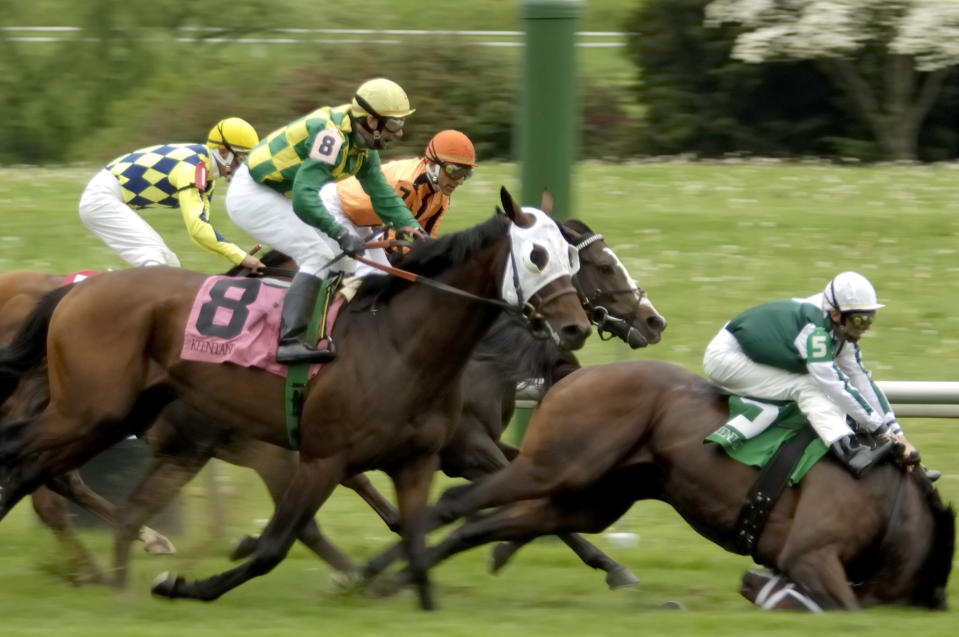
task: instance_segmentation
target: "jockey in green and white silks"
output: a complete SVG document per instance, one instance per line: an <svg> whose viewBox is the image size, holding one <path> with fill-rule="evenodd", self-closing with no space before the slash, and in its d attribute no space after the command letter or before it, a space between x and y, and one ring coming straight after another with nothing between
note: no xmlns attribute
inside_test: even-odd
<svg viewBox="0 0 959 637"><path fill-rule="evenodd" d="M794 401L823 441L855 473L860 474L892 450L895 442L907 444L889 402L862 364L858 340L869 328L877 310L885 306L877 303L874 289L866 278L854 272L843 272L829 282L824 292L810 297L774 301L750 308L727 323L708 345L704 358L704 369L708 378L730 393L758 399ZM882 434L885 443L874 449L859 444L847 420L848 415L863 431ZM913 462L918 461L918 453L911 449L908 454Z"/></svg>
<svg viewBox="0 0 959 637"><path fill-rule="evenodd" d="M414 111L403 88L388 79L378 78L362 83L350 104L320 108L273 132L252 150L245 164L235 174L226 195L227 212L235 224L257 240L293 257L299 268L283 303L277 361L282 363L323 362L333 358L332 340L326 350L305 341L306 328L323 278L331 272L353 273L358 263L350 258L365 251L360 228L341 211L329 211L319 195L324 185L355 175L372 202L373 211L386 225L398 229L408 228L423 237L417 221L382 173L378 151L402 137L405 118ZM385 252L378 250L368 252L367 257L388 265ZM340 252L346 256L333 261Z"/></svg>

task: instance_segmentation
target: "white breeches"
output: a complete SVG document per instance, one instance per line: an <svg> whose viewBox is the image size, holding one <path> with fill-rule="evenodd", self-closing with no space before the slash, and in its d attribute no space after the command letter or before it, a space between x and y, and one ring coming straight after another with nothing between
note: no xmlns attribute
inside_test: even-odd
<svg viewBox="0 0 959 637"><path fill-rule="evenodd" d="M811 375L794 373L752 361L742 350L734 336L723 328L707 346L703 363L705 373L709 379L731 393L758 399L785 400L795 401L814 429L827 445L842 437L854 433L846 423L845 414L839 406L827 397Z"/></svg>
<svg viewBox="0 0 959 637"><path fill-rule="evenodd" d="M330 263L341 251L336 241L318 229L302 221L293 210L292 201L268 187L253 181L246 165L242 165L232 176L225 200L227 211L233 222L253 238L292 257L302 272L324 278L332 272L338 272L362 274L363 269L372 269L346 256ZM362 229L358 229L343 212L336 194L335 183L329 183L317 194L321 195L331 187L335 207L328 193L322 200L327 209L337 222L357 236L366 237ZM380 254L383 262L387 262L383 250L368 250L364 256L378 260L376 252Z"/></svg>
<svg viewBox="0 0 959 637"><path fill-rule="evenodd" d="M177 257L167 246L159 234L131 208L123 202L119 182L108 170L102 169L90 181L82 193L79 204L79 214L84 225L125 261L134 266L163 265L179 267L180 263Z"/></svg>

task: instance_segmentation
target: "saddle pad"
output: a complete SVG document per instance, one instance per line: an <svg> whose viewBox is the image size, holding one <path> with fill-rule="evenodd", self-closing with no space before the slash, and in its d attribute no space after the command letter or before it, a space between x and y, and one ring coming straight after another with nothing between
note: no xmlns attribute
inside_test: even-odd
<svg viewBox="0 0 959 637"><path fill-rule="evenodd" d="M287 283L265 279L212 276L207 278L197 293L185 327L181 359L211 363L231 363L246 367L258 367L283 377L287 376L288 366L277 362L275 356L279 332L280 314ZM343 300L338 298L330 307L327 322L330 331ZM315 375L320 368L319 364L310 365L309 376Z"/></svg>
<svg viewBox="0 0 959 637"><path fill-rule="evenodd" d="M741 434L729 425L740 416L752 421L757 414L756 401L750 399L744 400L737 396L731 396L729 401L730 405L730 418L728 422L705 438L705 441L718 443L729 456L740 462L751 466L762 467L771 459L782 444L794 437L801 428L809 426L806 419L794 402L788 402L778 405L767 403L763 405L764 415L768 415L771 409L775 409L775 415L764 431L748 439L743 439ZM803 455L790 477L789 486L797 484L813 465L829 451L817 434L807 447Z"/></svg>

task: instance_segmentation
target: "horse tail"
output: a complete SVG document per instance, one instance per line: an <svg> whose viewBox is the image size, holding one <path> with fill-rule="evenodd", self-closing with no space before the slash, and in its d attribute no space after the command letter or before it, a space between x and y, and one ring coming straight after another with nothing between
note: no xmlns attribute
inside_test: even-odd
<svg viewBox="0 0 959 637"><path fill-rule="evenodd" d="M11 342L5 347L0 349L0 404L4 403L16 389L21 377L29 371L40 366L45 359L47 335L51 318L56 306L75 284L59 287L44 295L21 323Z"/></svg>

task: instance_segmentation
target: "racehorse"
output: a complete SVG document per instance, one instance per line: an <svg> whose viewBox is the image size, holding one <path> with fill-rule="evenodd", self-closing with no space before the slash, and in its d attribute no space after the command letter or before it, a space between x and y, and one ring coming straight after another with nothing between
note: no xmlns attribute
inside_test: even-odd
<svg viewBox="0 0 959 637"><path fill-rule="evenodd" d="M439 451L452 429L460 403L459 377L477 341L504 309L526 310L562 347L580 348L591 328L570 281L569 247L554 222L536 208L520 208L505 190L500 193L506 215L495 215L478 227L414 246L400 264L423 284L385 277L367 277L347 313L334 326L334 337L351 353L325 366L312 380L304 400L299 464L291 485L280 502L252 558L221 575L191 583L173 575L154 584L157 595L209 600L272 568L283 559L301 526L308 521L338 483L361 470L382 469L392 478L397 491L402 530L422 609L434 607L426 570L419 567L424 550L422 516ZM53 477L78 466L100 450L147 427L167 404L177 398L207 417L240 426L252 437L283 446L283 380L262 370L182 361L183 328L205 274L158 267L108 272L86 280L61 297L49 320L47 359L51 401L38 417L3 425L0 447L0 519L26 494ZM233 317L242 316L250 284L239 299L216 299ZM389 401L372 399L367 394L391 397Z"/></svg>
<svg viewBox="0 0 959 637"><path fill-rule="evenodd" d="M453 487L442 495L432 515L443 523L497 506L493 511L475 515L427 552L430 565L470 547L494 540L528 541L540 535L574 531L598 533L620 517L638 499L659 499L669 504L699 533L730 551L736 551L736 517L759 471L730 458L716 445L703 443L705 437L723 425L728 417L727 396L711 383L679 366L659 361L633 361L582 368L566 377L547 393L532 417L518 456L505 468L481 482ZM908 471L890 464L880 465L858 480L833 459L827 458L814 465L798 485L784 491L774 505L753 552L753 558L799 586L823 609L854 609L880 604L905 604L937 609L945 608L945 590L954 554L955 510L945 505L922 471Z"/></svg>
<svg viewBox="0 0 959 637"><path fill-rule="evenodd" d="M579 366L574 356L556 347L551 341L533 338L520 319L503 314L478 346L463 375L463 412L454 434L441 451L441 469L450 476L474 479L500 469L517 450L499 439L512 414L516 381L540 376L549 385ZM194 476L211 457L254 469L262 477L273 500L280 499L295 471L296 453L245 437L203 417L178 402L167 407L143 438L154 447L157 459L147 476L118 511L99 509L98 514L120 519L115 544L113 585L123 585L129 556L128 546L143 523L168 504L179 488ZM581 301L600 330L617 336L635 348L658 342L666 323L609 246L583 222L574 219L559 222L565 239L579 251L580 268L572 277ZM32 495L42 518L77 555L90 581L103 580L70 528L65 503L42 487ZM23 315L42 293L56 288L64 281L62 276L23 272L0 275L0 317L10 318L2 299L32 298L32 303L21 303ZM607 572L607 582L612 588L636 583L635 576L578 535L563 536L587 564ZM301 530L299 539L320 557L342 573L355 570L351 561L327 541L312 520ZM344 484L360 493L394 530L398 514L363 475L357 475ZM276 272L296 266L286 256L271 250L261 259ZM256 547L256 539L248 536L239 542L232 555L235 559L248 556ZM87 489L75 488L70 497L97 497ZM226 274L237 275L243 271L235 268Z"/></svg>

